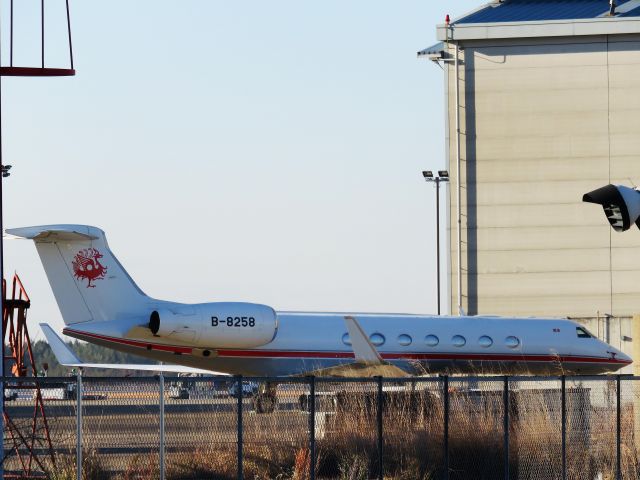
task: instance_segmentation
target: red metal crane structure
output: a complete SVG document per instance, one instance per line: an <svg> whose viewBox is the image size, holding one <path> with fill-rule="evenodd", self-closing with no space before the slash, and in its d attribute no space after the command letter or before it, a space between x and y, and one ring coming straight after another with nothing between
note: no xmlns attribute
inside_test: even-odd
<svg viewBox="0 0 640 480"><path fill-rule="evenodd" d="M28 295L20 279L16 273L11 282L11 296L8 297L6 280L2 284L3 312L2 330L3 344L5 346L3 359L5 368L10 368L10 376L17 378L33 377L33 381L17 381L11 384L11 389L14 393L25 391L30 393L33 400L33 409L30 417L12 418L5 407L3 414L5 441L5 455L15 455L14 467L10 471L5 469L4 478L31 478L35 470L39 472L48 471L43 462L43 451L50 460L50 466L55 466L55 458L43 398L37 376L37 368L32 348L27 322L27 311L31 303Z"/></svg>
<svg viewBox="0 0 640 480"><path fill-rule="evenodd" d="M3 179L9 176L10 166L5 164L2 154L2 122L6 120L0 110L0 276L3 280L0 300L2 315L3 360L0 364L0 409L3 413L0 444L3 448L0 464L0 478L41 478L45 471L44 456L49 457L53 467L55 460L46 412L37 376L37 370L27 324L27 311L31 303L22 283L17 275L12 280L10 298L4 278L3 221L3 199L2 190ZM16 48L14 14L14 0L8 0L8 15L0 11L0 29L8 28L8 62L6 52L0 43L0 106L2 97L1 79L6 76L21 77L55 77L75 75L71 34L69 0L65 0L66 18L66 42L68 46L69 65L63 68L47 64L45 54L45 29L48 25L45 13L45 0L40 0L37 28L40 32L40 52L39 65L22 65L15 60L22 53ZM33 391L33 414L27 418L12 418L5 406L5 389L8 382L13 390L28 389ZM12 456L10 471L5 461L10 454ZM51 8L61 5L57 2ZM9 377L16 378L13 383ZM5 365L10 370L5 372Z"/></svg>

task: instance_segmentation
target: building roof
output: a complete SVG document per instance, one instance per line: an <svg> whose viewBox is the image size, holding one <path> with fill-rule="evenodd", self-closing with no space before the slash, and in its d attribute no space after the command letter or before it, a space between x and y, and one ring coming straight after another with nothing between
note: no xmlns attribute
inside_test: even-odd
<svg viewBox="0 0 640 480"><path fill-rule="evenodd" d="M437 25L437 39L449 42L468 40L544 37L565 37L590 35L640 34L640 0L616 0L615 15L609 15L609 0L495 0L490 3L481 6L477 9L451 21L450 24Z"/></svg>
<svg viewBox="0 0 640 480"><path fill-rule="evenodd" d="M441 57L446 49L444 42L439 42L429 47L417 52L418 57L422 57L426 56L432 58Z"/></svg>
<svg viewBox="0 0 640 480"><path fill-rule="evenodd" d="M489 4L456 20L455 24L510 22L582 19L590 19L609 16L609 2L605 0L504 0ZM640 15L640 11L638 2L627 0L616 0L616 17L635 16ZM634 8L630 11L624 6L629 2Z"/></svg>
<svg viewBox="0 0 640 480"><path fill-rule="evenodd" d="M628 12L621 15L621 16L626 17L640 17L640 6L638 6L634 8L629 10Z"/></svg>

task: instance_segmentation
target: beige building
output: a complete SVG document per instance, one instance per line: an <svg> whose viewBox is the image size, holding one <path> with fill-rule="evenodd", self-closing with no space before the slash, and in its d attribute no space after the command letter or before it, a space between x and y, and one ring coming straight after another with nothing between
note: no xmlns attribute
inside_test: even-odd
<svg viewBox="0 0 640 480"><path fill-rule="evenodd" d="M454 314L460 304L466 313L579 318L604 339L631 352L632 316L640 311L640 232L635 227L627 233L614 233L599 206L582 202L583 194L609 183L640 184L640 1L622 2L612 17L607 2L521 2L516 0L492 3L436 29L442 43L419 53L444 66L447 113L447 156L451 178L448 207L449 249L448 301Z"/></svg>

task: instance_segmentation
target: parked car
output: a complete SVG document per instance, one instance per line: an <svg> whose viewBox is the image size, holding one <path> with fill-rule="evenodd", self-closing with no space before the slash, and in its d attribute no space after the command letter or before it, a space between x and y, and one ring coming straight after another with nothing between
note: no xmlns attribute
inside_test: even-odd
<svg viewBox="0 0 640 480"><path fill-rule="evenodd" d="M17 399L18 397L18 390L10 387L5 387L4 392L4 400L7 401L13 401Z"/></svg>
<svg viewBox="0 0 640 480"><path fill-rule="evenodd" d="M242 397L251 397L257 394L259 389L258 383L246 381L248 382L242 382ZM230 396L238 398L238 383L234 382L229 388L228 392Z"/></svg>
<svg viewBox="0 0 640 480"><path fill-rule="evenodd" d="M185 381L180 381L178 382L171 382L168 389L169 397L173 399L190 399L189 383Z"/></svg>
<svg viewBox="0 0 640 480"><path fill-rule="evenodd" d="M54 383L48 382L42 385L40 390L43 400L76 400L76 383L70 382L56 382ZM35 400L37 393L35 390L32 395Z"/></svg>

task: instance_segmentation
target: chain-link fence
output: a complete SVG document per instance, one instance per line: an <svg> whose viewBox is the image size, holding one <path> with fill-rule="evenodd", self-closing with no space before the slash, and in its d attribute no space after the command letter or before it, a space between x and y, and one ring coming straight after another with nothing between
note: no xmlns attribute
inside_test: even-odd
<svg viewBox="0 0 640 480"><path fill-rule="evenodd" d="M388 379L192 377L78 378L4 379L5 399L3 472L6 478L97 479L292 479L419 479L638 479L640 472L640 377L620 376L566 377L444 377Z"/></svg>

